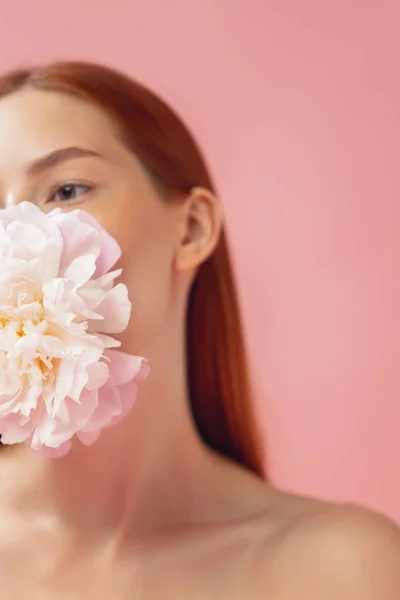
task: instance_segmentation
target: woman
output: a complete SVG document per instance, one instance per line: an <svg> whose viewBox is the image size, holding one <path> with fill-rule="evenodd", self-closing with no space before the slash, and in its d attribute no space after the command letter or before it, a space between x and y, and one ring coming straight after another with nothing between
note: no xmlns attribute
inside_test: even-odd
<svg viewBox="0 0 400 600"><path fill-rule="evenodd" d="M51 459L37 455L24 446L3 448L0 462L1 552L0 568L3 599L52 598L233 599L340 599L387 600L400 598L400 535L392 522L355 506L338 506L279 492L265 482L260 442L253 416L235 289L222 224L221 209L200 152L183 124L162 101L138 84L109 69L85 63L60 63L6 74L0 81L0 197L3 208L29 199L46 211L61 205L65 211L80 208L91 213L118 241L122 249L121 266L134 308L130 327L121 337L123 351L147 357L152 372L141 385L137 402L123 422L104 431L97 442L88 448L77 442L65 458Z"/></svg>

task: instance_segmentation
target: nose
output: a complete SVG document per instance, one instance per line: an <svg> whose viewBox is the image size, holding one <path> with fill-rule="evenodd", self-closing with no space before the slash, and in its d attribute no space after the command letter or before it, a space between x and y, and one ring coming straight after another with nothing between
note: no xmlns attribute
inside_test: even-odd
<svg viewBox="0 0 400 600"><path fill-rule="evenodd" d="M0 189L0 208L3 209L16 205L24 201L29 201L29 197L21 190L16 187L18 186L8 186L8 187Z"/></svg>

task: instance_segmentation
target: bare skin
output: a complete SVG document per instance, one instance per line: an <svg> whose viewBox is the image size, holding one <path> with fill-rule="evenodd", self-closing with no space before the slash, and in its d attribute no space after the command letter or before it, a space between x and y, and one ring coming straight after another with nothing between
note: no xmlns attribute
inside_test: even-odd
<svg viewBox="0 0 400 600"><path fill-rule="evenodd" d="M334 600L393 600L400 598L400 538L397 528L389 520L353 506L337 506L276 491L254 475L204 447L191 420L185 378L184 324L188 291L197 267L213 252L220 233L222 218L218 200L207 190L195 189L181 203L167 204L161 200L146 171L120 141L111 121L97 108L67 96L25 89L0 101L0 203L3 208L28 199L47 211L61 205L65 211L78 207L89 212L115 236L122 248L123 279L129 288L133 307L131 325L121 338L123 350L148 357L152 373L142 385L134 408L122 423L105 431L91 448L74 443L71 453L63 459L47 459L21 447L3 449L0 455L0 578L3 599L12 600L107 598L133 599ZM48 154L69 147L85 148L101 156L64 153L46 165L36 162Z"/></svg>

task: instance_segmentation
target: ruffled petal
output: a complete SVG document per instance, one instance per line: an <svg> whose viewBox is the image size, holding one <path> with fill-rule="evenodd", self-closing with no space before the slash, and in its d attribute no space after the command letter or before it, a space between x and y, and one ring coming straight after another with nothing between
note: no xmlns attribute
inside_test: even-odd
<svg viewBox="0 0 400 600"><path fill-rule="evenodd" d="M96 330L96 333L120 333L125 330L129 322L131 311L131 303L128 298L128 292L127 287L121 283L108 291L104 299L96 308L96 312L102 316L101 322L97 322L89 321L88 327L88 331Z"/></svg>

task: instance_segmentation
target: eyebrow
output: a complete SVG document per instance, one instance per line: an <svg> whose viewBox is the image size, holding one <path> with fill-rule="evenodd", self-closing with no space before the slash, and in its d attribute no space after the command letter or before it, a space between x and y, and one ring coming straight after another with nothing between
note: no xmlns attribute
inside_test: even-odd
<svg viewBox="0 0 400 600"><path fill-rule="evenodd" d="M102 155L92 150L74 146L67 147L56 150L48 154L33 161L28 168L28 172L31 174L38 174L47 169L55 166L63 162L71 159L87 157L96 157L101 159L105 158Z"/></svg>

